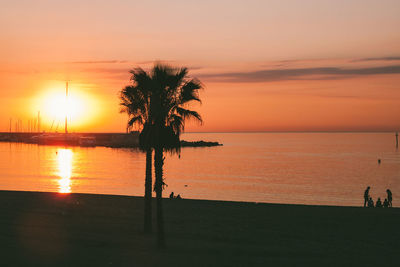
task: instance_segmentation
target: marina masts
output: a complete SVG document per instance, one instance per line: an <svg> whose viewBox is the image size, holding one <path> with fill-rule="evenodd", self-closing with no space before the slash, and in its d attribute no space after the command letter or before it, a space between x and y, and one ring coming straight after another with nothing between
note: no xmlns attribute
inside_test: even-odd
<svg viewBox="0 0 400 267"><path fill-rule="evenodd" d="M68 127L67 123L68 119L68 82L66 82L66 102L65 113L66 111L65 118L65 132L67 135L68 131Z"/></svg>

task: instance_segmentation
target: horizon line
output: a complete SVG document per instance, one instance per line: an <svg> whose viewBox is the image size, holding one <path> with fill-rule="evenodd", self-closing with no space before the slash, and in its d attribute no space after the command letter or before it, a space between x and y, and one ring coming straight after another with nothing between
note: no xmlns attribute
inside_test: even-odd
<svg viewBox="0 0 400 267"><path fill-rule="evenodd" d="M276 130L278 131L192 131L184 132L181 134L200 133L393 133L400 132L400 130L292 130L282 131ZM116 131L108 132L106 131L102 132L96 131L92 132L84 131L80 132L79 130L75 132L68 132L71 134L92 134L90 133L97 134L126 134L126 132L122 132ZM57 134L66 134L62 132L16 132L2 131L0 134L5 134L16 133L20 134L22 133L41 134L45 133L50 134L50 133ZM139 131L132 131L135 132L141 132Z"/></svg>
<svg viewBox="0 0 400 267"><path fill-rule="evenodd" d="M191 132L183 132L186 133L393 133L400 132L400 130L312 130L308 131L304 130L292 130L294 131L288 130L290 131L213 131L195 132L197 131Z"/></svg>

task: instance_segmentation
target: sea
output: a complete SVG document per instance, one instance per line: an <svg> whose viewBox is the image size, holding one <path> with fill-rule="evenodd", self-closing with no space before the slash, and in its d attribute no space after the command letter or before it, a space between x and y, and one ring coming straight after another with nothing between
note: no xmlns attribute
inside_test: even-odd
<svg viewBox="0 0 400 267"><path fill-rule="evenodd" d="M370 185L370 194L375 201L379 198L383 201L386 196L386 188L393 192L393 206L400 206L400 150L395 147L395 133L187 133L182 136L183 141L218 141L224 145L215 147L188 147L182 148L180 155L165 153L164 175L166 185L163 196L168 197L171 192L184 198L191 199L318 205L351 206L362 206L364 190ZM137 149L97 147L63 147L1 142L0 147L0 190L14 190L68 193L85 193L139 196L144 196L145 154Z"/></svg>

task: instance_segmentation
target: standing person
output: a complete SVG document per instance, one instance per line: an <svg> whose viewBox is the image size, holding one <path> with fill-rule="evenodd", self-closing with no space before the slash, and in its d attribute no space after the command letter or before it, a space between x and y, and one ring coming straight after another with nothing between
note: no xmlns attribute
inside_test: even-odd
<svg viewBox="0 0 400 267"><path fill-rule="evenodd" d="M387 196L389 207L392 207L392 193L390 189L387 189L386 192L387 192Z"/></svg>
<svg viewBox="0 0 400 267"><path fill-rule="evenodd" d="M364 194L364 206L365 208L367 204L369 199L369 194L370 186L368 186L365 191Z"/></svg>

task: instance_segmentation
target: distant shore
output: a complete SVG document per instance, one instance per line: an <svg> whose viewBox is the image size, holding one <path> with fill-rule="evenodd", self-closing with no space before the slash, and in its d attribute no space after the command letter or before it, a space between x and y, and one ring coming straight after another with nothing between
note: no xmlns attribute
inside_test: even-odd
<svg viewBox="0 0 400 267"><path fill-rule="evenodd" d="M370 209L351 207L339 207L269 204L197 200L176 200L164 199L167 249L159 251L155 249L155 235L144 235L142 231L143 209L143 198L123 196L84 194L67 194L13 191L0 191L1 218L0 223L0 241L2 245L2 256L1 261L3 265L14 265L109 266L302 266L394 266L399 262L400 236L400 208L380 209Z"/></svg>

